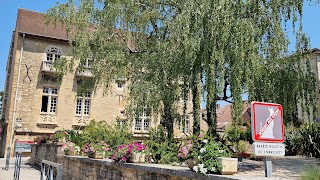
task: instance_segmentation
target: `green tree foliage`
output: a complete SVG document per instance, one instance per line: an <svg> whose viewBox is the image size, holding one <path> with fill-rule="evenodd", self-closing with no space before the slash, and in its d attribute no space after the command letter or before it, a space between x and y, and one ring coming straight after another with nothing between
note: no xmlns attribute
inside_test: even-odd
<svg viewBox="0 0 320 180"><path fill-rule="evenodd" d="M115 0L111 1L101 0L69 0L64 4L59 4L47 12L53 23L62 22L70 35L74 59L78 59L82 62L91 57L95 59L93 66L94 79L96 86L108 87L113 80L120 77L130 81L129 98L130 105L126 112L129 116L134 117L146 107L151 108L155 116L160 113L163 125L168 131L168 135L172 136L174 120L179 119L177 113L179 97L182 91L191 90L193 95L194 133L200 132L200 95L206 94L207 121L210 135L216 136L216 100L224 100L233 103L233 119L235 125L242 125L242 94L248 92L251 100L261 100L282 103L289 121L294 119L297 99L304 97L304 105L313 105L313 87L305 81L305 77L309 77L309 66L299 66L292 58L284 59L288 54L287 48L289 43L287 33L283 28L290 22L293 26L297 39L297 60L309 48L308 40L303 33L301 20L302 14L303 0L220 0L216 1L208 0L195 1L191 0L183 0L179 1L171 0ZM289 94L285 94L294 80L298 80Z"/></svg>

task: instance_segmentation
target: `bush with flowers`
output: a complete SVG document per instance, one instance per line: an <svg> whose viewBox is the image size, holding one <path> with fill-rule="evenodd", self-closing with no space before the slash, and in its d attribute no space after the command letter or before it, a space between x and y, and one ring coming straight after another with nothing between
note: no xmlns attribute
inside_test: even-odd
<svg viewBox="0 0 320 180"><path fill-rule="evenodd" d="M79 154L81 149L80 148L80 147L71 142L67 143L66 143L62 145L61 151L64 151L66 155L77 155Z"/></svg>
<svg viewBox="0 0 320 180"><path fill-rule="evenodd" d="M89 156L94 154L98 152L103 152L108 156L109 153L110 155L111 149L108 144L103 141L101 141L97 143L88 143L84 145L82 149L83 153Z"/></svg>
<svg viewBox="0 0 320 180"><path fill-rule="evenodd" d="M193 171L198 172L203 174L210 173L214 173L219 172L222 168L221 164L218 162L217 157L231 157L231 154L227 147L225 146L220 142L210 138L208 139L204 138L204 137L201 133L199 136L195 136L185 142L179 149L178 158L179 156L180 160L192 159L196 161L196 165L193 167Z"/></svg>
<svg viewBox="0 0 320 180"><path fill-rule="evenodd" d="M110 158L117 162L127 162L130 157L132 157L133 153L145 153L146 149L146 145L142 143L138 142L135 142L131 143L118 146L115 150L113 156Z"/></svg>

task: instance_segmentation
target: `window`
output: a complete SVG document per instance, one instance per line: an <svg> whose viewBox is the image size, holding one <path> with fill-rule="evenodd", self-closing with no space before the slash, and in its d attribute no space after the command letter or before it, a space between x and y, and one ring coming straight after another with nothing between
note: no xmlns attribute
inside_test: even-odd
<svg viewBox="0 0 320 180"><path fill-rule="evenodd" d="M58 89L56 88L48 87L44 87L43 90L42 101L41 112L46 113L56 113L57 108L58 94Z"/></svg>
<svg viewBox="0 0 320 180"><path fill-rule="evenodd" d="M122 127L126 125L126 120L125 119L121 119L117 121L117 126L118 126Z"/></svg>
<svg viewBox="0 0 320 180"><path fill-rule="evenodd" d="M83 65L81 62L80 66L82 66L84 68L92 68L94 60L92 58L88 58L84 63Z"/></svg>
<svg viewBox="0 0 320 180"><path fill-rule="evenodd" d="M185 89L181 87L180 101L184 101L184 97L185 99L185 101L189 101L189 89L187 88Z"/></svg>
<svg viewBox="0 0 320 180"><path fill-rule="evenodd" d="M62 55L61 49L60 49L56 47L51 47L47 49L46 54L46 61L51 63L60 59L61 59L61 55Z"/></svg>
<svg viewBox="0 0 320 180"><path fill-rule="evenodd" d="M117 80L116 83L118 89L123 89L125 84L125 81L123 80Z"/></svg>
<svg viewBox="0 0 320 180"><path fill-rule="evenodd" d="M150 110L144 110L141 114L140 116L135 119L135 131L149 131L151 126L150 115L151 114Z"/></svg>
<svg viewBox="0 0 320 180"><path fill-rule="evenodd" d="M185 117L184 115L185 121L184 128L183 132L187 134L191 133L190 132L190 122L189 117L187 114Z"/></svg>
<svg viewBox="0 0 320 180"><path fill-rule="evenodd" d="M91 98L91 93L89 92L84 93L82 96L77 96L76 105L76 115L79 116L89 116L90 114Z"/></svg>

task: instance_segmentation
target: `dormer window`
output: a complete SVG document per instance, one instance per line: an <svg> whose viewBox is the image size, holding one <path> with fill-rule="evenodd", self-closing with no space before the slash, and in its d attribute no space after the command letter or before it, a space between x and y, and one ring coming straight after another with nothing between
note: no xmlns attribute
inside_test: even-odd
<svg viewBox="0 0 320 180"><path fill-rule="evenodd" d="M61 49L56 47L51 47L47 49L46 52L46 60L47 62L51 62L51 63L60 59L61 59L62 53Z"/></svg>
<svg viewBox="0 0 320 180"><path fill-rule="evenodd" d="M125 81L123 80L116 80L116 87L119 89L123 89L125 85Z"/></svg>

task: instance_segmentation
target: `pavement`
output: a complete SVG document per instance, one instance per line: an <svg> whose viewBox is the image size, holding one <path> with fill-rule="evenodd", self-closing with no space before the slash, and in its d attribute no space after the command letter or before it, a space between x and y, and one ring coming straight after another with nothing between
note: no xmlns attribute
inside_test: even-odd
<svg viewBox="0 0 320 180"><path fill-rule="evenodd" d="M20 180L40 180L40 169L34 166L32 166L28 164L30 157L22 157L20 171ZM15 159L16 158L12 157L10 159L9 167L8 171L2 169L4 166L5 168L6 160L5 158L0 158L0 180L12 180L14 176Z"/></svg>

